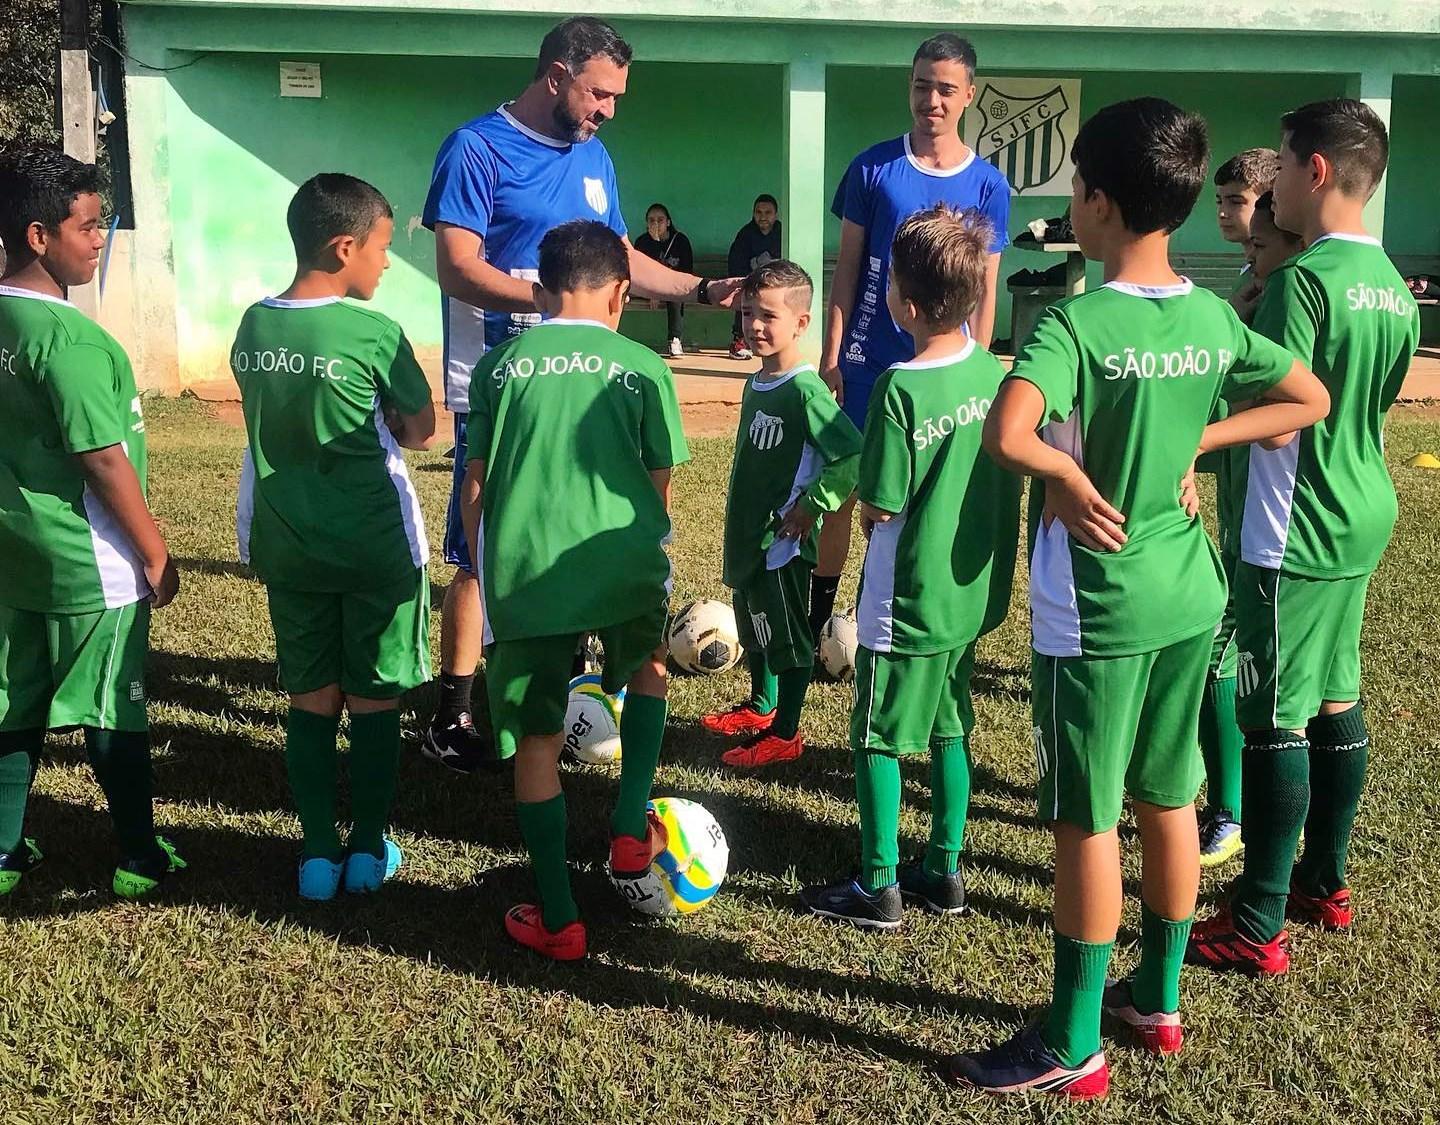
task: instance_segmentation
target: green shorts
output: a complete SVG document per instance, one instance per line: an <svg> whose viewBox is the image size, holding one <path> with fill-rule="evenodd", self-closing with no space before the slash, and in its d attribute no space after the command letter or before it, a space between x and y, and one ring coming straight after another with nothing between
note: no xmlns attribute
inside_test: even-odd
<svg viewBox="0 0 1440 1125"><path fill-rule="evenodd" d="M1151 653L1113 657L1053 657L1034 653L1032 660L1033 732L1039 777L1038 808L1042 821L1063 821L1089 832L1105 832L1119 821L1125 795L1164 808L1178 808L1193 803L1204 773L1198 740L1198 721L1212 639L1206 632Z"/></svg>
<svg viewBox="0 0 1440 1125"><path fill-rule="evenodd" d="M815 642L808 618L812 566L801 559L797 559L776 570L762 570L744 586L733 590L732 601L740 643L748 651L763 651L770 672L775 673L812 665L814 659Z"/></svg>
<svg viewBox="0 0 1440 1125"><path fill-rule="evenodd" d="M305 694L337 683L344 694L371 699L393 699L430 679L429 632L430 590L426 568L419 568L405 579L385 588L340 593L299 591L274 585L267 588L270 614L276 640L277 663L282 686L289 694Z"/></svg>
<svg viewBox="0 0 1440 1125"><path fill-rule="evenodd" d="M486 650L485 678L491 721L500 758L513 756L522 737L555 735L563 730L568 701L571 672L580 634L571 634L495 641ZM601 685L611 695L626 686L642 664L664 645L669 614L664 595L655 610L625 622L595 630L605 651Z"/></svg>
<svg viewBox="0 0 1440 1125"><path fill-rule="evenodd" d="M857 651L854 687L855 699L851 721L851 747L857 750L874 750L898 755L927 751L937 742L968 736L975 724L970 690L975 644L971 644L929 655L902 655L874 652L862 646Z"/></svg>
<svg viewBox="0 0 1440 1125"><path fill-rule="evenodd" d="M1222 560L1229 585L1224 611L1216 629L1212 645L1209 669L1210 677L1215 680L1236 677L1238 665L1238 648L1236 640L1234 589L1235 561Z"/></svg>
<svg viewBox="0 0 1440 1125"><path fill-rule="evenodd" d="M1303 730L1326 701L1349 702L1360 698L1360 641L1369 575L1338 579L1307 578L1241 562L1237 570L1235 588L1239 666L1237 677L1237 718L1242 730Z"/></svg>
<svg viewBox="0 0 1440 1125"><path fill-rule="evenodd" d="M146 731L147 721L144 670L149 638L150 604L143 600L126 606L83 614L45 614L0 606L0 730L53 729L82 726L121 731Z"/></svg>

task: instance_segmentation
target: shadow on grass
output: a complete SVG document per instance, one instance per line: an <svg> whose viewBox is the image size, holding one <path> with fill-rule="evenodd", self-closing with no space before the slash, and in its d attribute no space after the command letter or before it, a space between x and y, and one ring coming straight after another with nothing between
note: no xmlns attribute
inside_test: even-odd
<svg viewBox="0 0 1440 1125"><path fill-rule="evenodd" d="M193 557L175 559L176 567L183 578L188 573L235 577L254 582L259 581L252 569L248 566L238 561Z"/></svg>
<svg viewBox="0 0 1440 1125"><path fill-rule="evenodd" d="M289 840L226 829L190 827L174 834L190 867L163 887L154 906L193 905L249 915L262 923L305 927L351 946L373 948L500 984L565 995L599 1006L680 1009L745 1031L778 1032L819 1044L835 1044L929 1069L940 1066L940 1057L895 1035L872 1033L835 1020L807 1007L785 1007L724 995L707 987L704 977L723 976L725 986L774 986L822 997L845 995L913 1009L935 1009L1001 1024L1017 1024L1028 1012L1015 1005L929 987L758 958L747 942L698 934L684 924L640 924L613 892L603 874L593 868L574 873L575 894L591 930L591 958L575 966L547 962L515 948L503 934L500 921L506 904L533 897L529 872L517 864L492 869L466 888L444 887L398 879L371 900L343 897L329 904L302 904L294 895L295 844ZM64 916L116 908L106 889L75 895L68 888L107 888L114 853L108 818L96 809L38 797L31 812L36 835L64 844L25 883L7 911L33 918Z"/></svg>

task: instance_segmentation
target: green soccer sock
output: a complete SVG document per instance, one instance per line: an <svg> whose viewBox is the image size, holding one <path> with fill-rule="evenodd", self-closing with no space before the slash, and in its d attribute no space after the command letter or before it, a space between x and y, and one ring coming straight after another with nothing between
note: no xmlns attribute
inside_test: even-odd
<svg viewBox="0 0 1440 1125"><path fill-rule="evenodd" d="M1251 732L1247 737L1243 773L1244 804L1251 814L1244 830L1244 869L1237 881L1231 905L1233 918L1240 933L1254 941L1270 942L1282 928L1296 850L1310 800L1309 745L1306 737L1281 730Z"/></svg>
<svg viewBox="0 0 1440 1125"><path fill-rule="evenodd" d="M400 715L398 707L374 712L350 714L350 778L352 825L349 841L350 850L384 858L384 835L395 793L400 751Z"/></svg>
<svg viewBox="0 0 1440 1125"><path fill-rule="evenodd" d="M1207 680L1201 706L1199 733L1207 780L1207 803L1210 811L1225 811L1236 823L1241 820L1242 798L1242 762L1244 747L1244 736L1236 723L1236 676Z"/></svg>
<svg viewBox="0 0 1440 1125"><path fill-rule="evenodd" d="M159 859L162 853L155 839L153 812L149 732L105 730L86 726L84 730L86 751L94 773L105 794L124 860Z"/></svg>
<svg viewBox="0 0 1440 1125"><path fill-rule="evenodd" d="M536 881L545 929L553 933L578 919L578 910L572 895L566 857L567 814L565 796L561 793L547 800L538 802L517 802L517 819L531 862Z"/></svg>
<svg viewBox="0 0 1440 1125"><path fill-rule="evenodd" d="M861 883L871 893L896 881L896 869L898 865L898 823L901 800L901 777L898 757L883 752L856 750L854 754L857 795L861 828Z"/></svg>
<svg viewBox="0 0 1440 1125"><path fill-rule="evenodd" d="M343 848L336 825L338 755L336 747L339 715L324 715L291 707L287 716L285 758L292 795L301 824L304 841L304 855L308 858L324 858L336 863L342 858Z"/></svg>
<svg viewBox="0 0 1440 1125"><path fill-rule="evenodd" d="M19 849L23 836L24 818L30 789L34 774L34 764L44 743L45 733L43 728L0 732L0 854L11 854Z"/></svg>
<svg viewBox="0 0 1440 1125"><path fill-rule="evenodd" d="M1142 945L1141 960L1132 984L1132 999L1137 1010L1144 1014L1178 1012L1180 976L1193 917L1178 921L1166 920L1142 903Z"/></svg>
<svg viewBox="0 0 1440 1125"><path fill-rule="evenodd" d="M775 718L768 732L784 739L794 738L797 733L807 690L813 675L813 664L789 669L778 673L778 698Z"/></svg>
<svg viewBox="0 0 1440 1125"><path fill-rule="evenodd" d="M667 712L667 700L663 697L628 693L621 719L621 764L619 788L611 821L612 834L644 839L646 835L646 811L661 753Z"/></svg>
<svg viewBox="0 0 1440 1125"><path fill-rule="evenodd" d="M923 866L929 874L940 876L954 873L958 868L963 845L971 791L971 764L967 740L964 736L936 742L931 749L931 833Z"/></svg>
<svg viewBox="0 0 1440 1125"><path fill-rule="evenodd" d="M1313 719L1307 730L1310 741L1311 804L1305 827L1305 850L1294 877L1307 893L1328 896L1348 886L1345 873L1352 827L1365 780L1370 740L1360 703L1344 712Z"/></svg>
<svg viewBox="0 0 1440 1125"><path fill-rule="evenodd" d="M1057 932L1054 939L1055 978L1053 999L1041 1032L1043 1040L1067 1067L1076 1067L1101 1048L1100 1028L1103 994L1113 942L1091 943L1067 937Z"/></svg>
<svg viewBox="0 0 1440 1125"><path fill-rule="evenodd" d="M754 711L763 715L772 713L777 705L777 677L770 670L763 650L756 649L746 651L746 659L751 681L751 694L749 704Z"/></svg>

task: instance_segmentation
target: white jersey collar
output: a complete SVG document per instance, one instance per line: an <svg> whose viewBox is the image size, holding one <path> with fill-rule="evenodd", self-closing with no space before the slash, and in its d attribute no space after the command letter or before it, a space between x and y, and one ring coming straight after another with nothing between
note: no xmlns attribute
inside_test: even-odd
<svg viewBox="0 0 1440 1125"><path fill-rule="evenodd" d="M1173 297L1186 296L1193 292L1194 286L1190 279L1182 277L1180 283L1167 286L1144 286L1114 281L1105 283L1105 288L1129 295L1150 299L1160 299Z"/></svg>
<svg viewBox="0 0 1440 1125"><path fill-rule="evenodd" d="M896 369L915 370L925 370L949 366L968 359L976 349L976 342L973 338L967 340L965 345L960 351L947 355L937 357L927 360L913 360L896 363L891 366Z"/></svg>
<svg viewBox="0 0 1440 1125"><path fill-rule="evenodd" d="M1337 232L1324 234L1311 243L1312 247L1328 240L1333 240L1380 247L1382 243L1372 236Z"/></svg>
<svg viewBox="0 0 1440 1125"><path fill-rule="evenodd" d="M66 299L24 288L6 285L0 285L0 296L14 297L18 298L38 300L49 303L59 304L73 308L78 307Z"/></svg>
<svg viewBox="0 0 1440 1125"><path fill-rule="evenodd" d="M270 296L263 299L260 304L267 307L281 309L298 309L322 307L341 302L341 298L336 296L308 299L283 299L278 297Z"/></svg>
<svg viewBox="0 0 1440 1125"><path fill-rule="evenodd" d="M761 381L764 374L763 370L752 377L751 387L758 392L765 392L773 390L789 382L797 375L803 371L815 371L813 365L808 363L803 363L777 374L772 378Z"/></svg>
<svg viewBox="0 0 1440 1125"><path fill-rule="evenodd" d="M948 178L959 174L966 170L975 160L976 154L973 148L969 150L969 155L958 165L952 168L943 169L926 166L920 163L913 153L909 132L903 136L904 149L906 157L911 166L924 175L939 178Z"/></svg>
<svg viewBox="0 0 1440 1125"><path fill-rule="evenodd" d="M571 143L547 136L525 125L511 113L508 107L511 103L506 103L497 107L497 112L514 128L526 137L550 148L563 149L570 147Z"/></svg>
<svg viewBox="0 0 1440 1125"><path fill-rule="evenodd" d="M599 328L606 331L614 331L608 326L598 321L582 318L567 318L557 317L542 321L540 326L582 326Z"/></svg>

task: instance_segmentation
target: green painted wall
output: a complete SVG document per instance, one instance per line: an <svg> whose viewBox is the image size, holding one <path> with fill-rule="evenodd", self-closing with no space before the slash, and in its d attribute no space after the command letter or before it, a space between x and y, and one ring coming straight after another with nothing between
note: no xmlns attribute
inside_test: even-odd
<svg viewBox="0 0 1440 1125"><path fill-rule="evenodd" d="M1440 105L1440 77L1397 76L1394 81L1391 128L1391 159L1386 199L1386 245L1395 254L1440 257L1440 207L1437 203L1437 174L1440 170L1435 158L1435 117ZM1440 262L1431 262L1428 267L1431 273L1440 271Z"/></svg>

